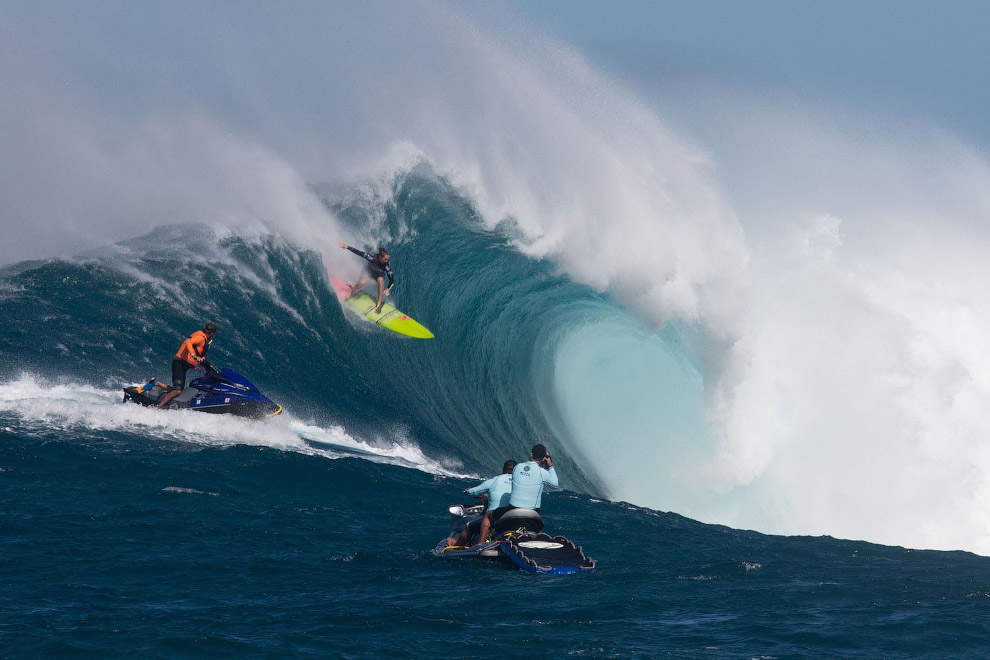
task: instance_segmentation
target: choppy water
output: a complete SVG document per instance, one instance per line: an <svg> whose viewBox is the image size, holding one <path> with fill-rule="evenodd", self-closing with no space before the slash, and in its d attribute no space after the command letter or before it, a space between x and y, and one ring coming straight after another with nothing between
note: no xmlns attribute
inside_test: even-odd
<svg viewBox="0 0 990 660"><path fill-rule="evenodd" d="M145 434L107 430L25 428L15 415L5 411L0 439L0 478L4 494L0 572L0 656L13 658L61 657L335 657L356 658L450 656L653 658L833 657L852 658L983 657L987 647L990 560L961 552L916 551L827 538L779 537L700 524L678 516L564 492L546 497L545 511L552 530L574 537L599 564L596 573L561 577L533 576L500 564L436 558L428 552L446 530L446 507L468 482L354 457L331 460L321 454L253 445L209 445L170 439L167 431Z"/></svg>

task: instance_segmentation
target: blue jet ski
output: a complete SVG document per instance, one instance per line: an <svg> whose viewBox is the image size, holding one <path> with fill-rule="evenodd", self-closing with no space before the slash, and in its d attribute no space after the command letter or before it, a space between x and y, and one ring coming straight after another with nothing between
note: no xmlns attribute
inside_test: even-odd
<svg viewBox="0 0 990 660"><path fill-rule="evenodd" d="M478 540L481 520L485 509L484 505L468 506L457 505L449 507L451 515L451 536L455 537L466 528L470 531L468 546L450 546L446 537L433 549L433 555L454 558L472 558L505 559L527 572L555 575L571 574L595 570L596 562L584 554L582 548L566 537L558 535L552 536L542 531L544 524L538 511L530 509L518 508L509 510L493 525L489 540Z"/></svg>
<svg viewBox="0 0 990 660"><path fill-rule="evenodd" d="M272 417L282 412L282 406L272 401L260 392L257 387L242 375L228 368L217 370L210 362L204 361L205 375L195 379L175 398L167 405L165 409L187 409L196 411L220 414L229 414L252 418ZM143 406L156 405L171 388L153 378L147 383L140 386L131 386L123 389L123 402L131 401Z"/></svg>

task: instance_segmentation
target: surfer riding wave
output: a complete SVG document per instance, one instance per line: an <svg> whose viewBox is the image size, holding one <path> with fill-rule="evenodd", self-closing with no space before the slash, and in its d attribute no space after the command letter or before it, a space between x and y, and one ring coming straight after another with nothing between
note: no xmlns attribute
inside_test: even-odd
<svg viewBox="0 0 990 660"><path fill-rule="evenodd" d="M377 281L378 287L376 313L380 312L383 304L383 295L388 296L394 283L393 271L389 261L389 252L383 247L379 247L377 255L372 255L361 250L351 247L340 241L340 247L348 250L364 258L367 262L364 275L352 287L352 292L356 292L368 281L365 277L369 277ZM384 276L388 277L389 283L387 289L384 285Z"/></svg>

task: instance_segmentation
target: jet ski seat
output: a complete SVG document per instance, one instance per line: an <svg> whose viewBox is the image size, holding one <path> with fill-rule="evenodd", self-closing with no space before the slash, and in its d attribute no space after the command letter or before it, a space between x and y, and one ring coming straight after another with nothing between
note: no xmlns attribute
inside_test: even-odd
<svg viewBox="0 0 990 660"><path fill-rule="evenodd" d="M543 530L544 525L541 517L539 513L533 509L518 508L510 510L503 514L495 524L492 531L493 539L507 532L522 530L538 533Z"/></svg>
<svg viewBox="0 0 990 660"><path fill-rule="evenodd" d="M179 395L170 403L174 404L187 404L199 391L198 389L190 386L183 389Z"/></svg>

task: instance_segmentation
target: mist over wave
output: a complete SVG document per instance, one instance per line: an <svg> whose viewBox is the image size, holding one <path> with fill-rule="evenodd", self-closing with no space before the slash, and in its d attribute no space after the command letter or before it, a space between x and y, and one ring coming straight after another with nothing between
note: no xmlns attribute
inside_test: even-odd
<svg viewBox="0 0 990 660"><path fill-rule="evenodd" d="M389 11L304 4L289 14L263 4L136 8L123 3L96 13L67 2L42 17L27 5L9 6L0 19L0 72L18 103L1 105L0 207L10 227L0 260L9 262L81 251L178 223L206 223L206 229L167 228L84 261L59 260L7 270L0 303L14 313L1 338L10 382L22 369L50 379L65 370L110 392L120 380L166 365L176 339L167 329L197 327L205 315L225 320L221 354L326 428L340 422L355 437L403 433L431 459L482 474L539 439L562 445L570 486L710 521L780 533L822 533L923 547L989 550L990 453L984 441L988 397L987 306L987 158L943 133L832 110L817 112L787 98L669 86L657 103L666 118L565 47L526 30L510 38L504 25L467 19L449 5L398 3ZM397 266L397 301L444 340L416 346L351 325L324 284L325 270L354 275L354 259L335 247L337 239L368 246L390 244ZM46 332L37 342L28 322L40 307Z"/></svg>

